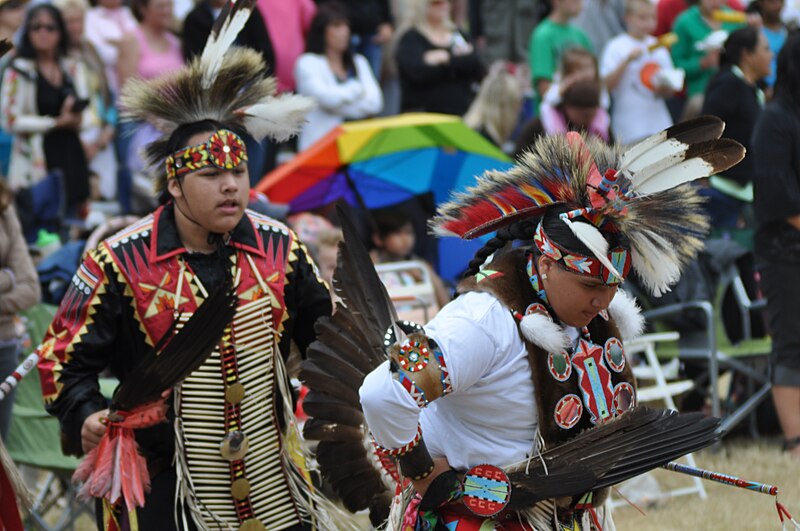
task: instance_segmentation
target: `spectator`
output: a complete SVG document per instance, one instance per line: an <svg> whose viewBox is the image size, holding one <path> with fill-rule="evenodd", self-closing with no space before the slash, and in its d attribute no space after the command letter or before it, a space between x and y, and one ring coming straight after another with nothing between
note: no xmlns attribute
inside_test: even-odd
<svg viewBox="0 0 800 531"><path fill-rule="evenodd" d="M125 35L134 31L136 27L136 21L128 7L124 5L123 0L98 0L97 6L89 9L86 15L85 23L86 31L86 38L95 48L105 66L105 74L114 97L119 93L119 82L117 68L122 41Z"/></svg>
<svg viewBox="0 0 800 531"><path fill-rule="evenodd" d="M353 52L364 56L368 61L372 69L374 76L379 77L381 72L383 50L383 46L391 41L393 33L393 18L388 0L339 0L347 9L347 17L350 23ZM320 5L328 1L323 0Z"/></svg>
<svg viewBox="0 0 800 531"><path fill-rule="evenodd" d="M39 302L40 288L35 268L28 252L27 247L13 203L13 195L4 181L0 180L0 380L5 380L17 367L21 346L15 323L16 314ZM5 441L10 423L13 398L13 394L0 402L0 435Z"/></svg>
<svg viewBox="0 0 800 531"><path fill-rule="evenodd" d="M272 41L275 57L274 68L279 92L290 92L295 89L294 66L300 55L304 52L306 36L309 30L311 22L316 12L316 5L313 0L257 0L257 6L263 18Z"/></svg>
<svg viewBox="0 0 800 531"><path fill-rule="evenodd" d="M182 44L184 57L187 62L196 56L201 54L215 22L227 0L201 0L193 8L184 21L182 33ZM266 65L265 75L274 75L275 55L271 39L262 16L258 9L254 9L236 40L237 45L258 51L262 56ZM251 186L255 186L266 173L276 166L277 147L275 142L267 138L260 143L247 134L242 135L248 151L248 169Z"/></svg>
<svg viewBox="0 0 800 531"><path fill-rule="evenodd" d="M657 0L657 23L656 28L653 34L658 37L672 31L675 20L680 14L690 7L687 0ZM744 11L745 4L740 0L727 0L726 3L729 8L736 11ZM691 0L694 4L696 0Z"/></svg>
<svg viewBox="0 0 800 531"><path fill-rule="evenodd" d="M557 106L542 103L540 116L528 122L523 128L517 140L517 146L515 150L516 158L541 136L558 134L570 131L581 131L607 142L611 142L610 125L610 119L607 112L600 104L600 84L593 80L583 80L573 83L564 94L563 99Z"/></svg>
<svg viewBox="0 0 800 531"><path fill-rule="evenodd" d="M494 64L482 82L477 96L464 117L465 124L476 130L493 143L507 153L511 152L513 148L511 139L519 120L523 95L519 80L509 70L510 64L501 61Z"/></svg>
<svg viewBox="0 0 800 531"><path fill-rule="evenodd" d="M352 53L349 22L343 5L336 2L326 2L319 9L312 22L308 38L306 52L298 60L295 66L295 77L298 93L313 98L319 106L308 114L306 123L299 134L298 149L304 150L345 120L365 118L380 112L383 102L380 88L365 57Z"/></svg>
<svg viewBox="0 0 800 531"><path fill-rule="evenodd" d="M580 13L582 8L582 0L552 0L553 9L550 15L536 27L531 37L529 58L533 83L537 93L541 98L545 95L553 81L562 54L566 49L574 47L581 47L593 52L591 43L587 35L580 29L569 22Z"/></svg>
<svg viewBox="0 0 800 531"><path fill-rule="evenodd" d="M775 83L776 75L777 56L785 41L788 33L787 28L781 18L781 12L783 11L785 4L784 0L754 0L751 5L755 7L763 22L762 29L769 43L770 48L773 53L773 58L771 66L771 72L765 79L766 86L771 90Z"/></svg>
<svg viewBox="0 0 800 531"><path fill-rule="evenodd" d="M674 69L668 49L656 46L656 38L651 36L656 20L655 7L650 0L625 0L625 24L628 32L613 38L603 51L600 71L605 85L611 92L614 104L611 111L611 128L617 141L623 144L630 144L658 132L672 125L672 120L664 99L674 94L674 89L664 80L648 87L643 80L644 68L668 71Z"/></svg>
<svg viewBox="0 0 800 531"><path fill-rule="evenodd" d="M215 21L226 3L226 0L200 0L186 17L182 27L182 46L184 57L187 62L196 56L201 54ZM274 75L275 55L271 39L263 18L258 10L254 9L245 25L237 38L236 44L260 52L267 66L266 75Z"/></svg>
<svg viewBox="0 0 800 531"><path fill-rule="evenodd" d="M47 173L57 170L63 175L68 213L73 216L89 195L88 169L85 154L78 135L82 124L91 122L85 70L83 64L67 56L68 38L61 13L50 4L39 4L28 12L17 54L4 73L0 101L2 127L14 135L9 174L9 182L14 191L30 187L43 179Z"/></svg>
<svg viewBox="0 0 800 531"><path fill-rule="evenodd" d="M466 112L474 97L473 84L483 77L483 68L473 46L456 27L450 16L450 2L446 0L415 0L411 7L410 26L401 36L395 53L401 85L401 111L414 111L435 112L462 116Z"/></svg>
<svg viewBox="0 0 800 531"><path fill-rule="evenodd" d="M146 80L155 78L162 74L176 70L182 66L183 60L180 41L170 32L173 23L172 16L172 0L134 0L132 7L134 15L138 23L134 29L123 37L120 53L118 70L119 74L120 86L124 86L126 80L132 77L136 77Z"/></svg>
<svg viewBox="0 0 800 531"><path fill-rule="evenodd" d="M800 33L791 32L778 57L775 99L768 104L757 120L753 133L752 149L750 154L753 158L755 199L754 203L757 226L755 251L761 267L764 291L767 299L767 313L772 334L773 398L783 432L785 453L800 462L800 331L797 301L800 297L800 222L800 160L797 147L800 143Z"/></svg>
<svg viewBox="0 0 800 531"><path fill-rule="evenodd" d="M580 12L572 21L574 25L584 31L589 38L593 48L598 54L605 48L609 41L620 34L625 32L626 28L623 22L625 11L625 0L584 0L583 7Z"/></svg>
<svg viewBox="0 0 800 531"><path fill-rule="evenodd" d="M540 18L540 3L536 0L469 0L470 31L485 65L490 65L500 60L515 63L528 63L528 42L531 34Z"/></svg>
<svg viewBox="0 0 800 531"><path fill-rule="evenodd" d="M550 85L541 102L555 107L562 101L563 95L570 86L579 81L590 80L596 81L601 87L600 104L607 111L610 107L610 97L601 82L597 59L592 52L584 48L572 47L564 50L561 54L559 68L554 77L554 81Z"/></svg>
<svg viewBox="0 0 800 531"><path fill-rule="evenodd" d="M410 260L422 260L427 268L434 288L437 306L440 308L449 302L450 296L442 280L435 272L429 263L412 254L415 243L415 232L411 221L404 212L398 209L387 208L371 212L375 223L372 235L373 249L369 252L374 264L379 264ZM398 281L402 284L420 282L419 278L399 278Z"/></svg>
<svg viewBox="0 0 800 531"><path fill-rule="evenodd" d="M682 13L675 21L673 30L679 39L672 47L672 57L676 66L686 72L686 95L687 99L683 114L683 120L696 116L702 107L703 94L710 80L719 69L721 48L707 39L713 32L721 30L729 33L742 25L738 23L716 21L714 15L714 11L732 11L724 5L724 0L700 0L698 4L691 7Z"/></svg>
<svg viewBox="0 0 800 531"><path fill-rule="evenodd" d="M710 81L706 94L702 112L718 116L725 121L726 125L723 136L737 141L749 150L752 131L765 103L765 95L757 83L770 74L772 53L765 35L758 29L751 26L733 31L725 43L722 70ZM755 171L753 157L746 157L741 162L728 170L722 176L715 176L710 179L711 187L702 190L710 199L707 205L713 228L737 228L741 208L752 200L752 191L749 186Z"/></svg>
<svg viewBox="0 0 800 531"><path fill-rule="evenodd" d="M0 0L0 38L13 42L19 29L22 25L25 15L25 7L28 0ZM13 136L6 131L0 129L0 175L4 176L8 174L10 156L13 140ZM0 57L0 74L4 70L9 61L13 58L14 54L13 50Z"/></svg>
<svg viewBox="0 0 800 531"><path fill-rule="evenodd" d="M98 177L98 189L100 197L106 201L117 200L117 161L113 143L116 119L116 113L111 92L105 74L103 62L94 47L84 36L84 22L88 7L86 0L61 0L56 4L63 14L69 38L68 56L82 63L87 76L88 93L92 110L90 123L86 124L81 136L90 171Z"/></svg>
<svg viewBox="0 0 800 531"><path fill-rule="evenodd" d="M319 233L316 245L314 250L310 250L313 259L319 269L320 276L332 289L332 281L337 262L338 249L339 243L343 241L342 230L335 228L323 230ZM331 290L332 297L336 294Z"/></svg>

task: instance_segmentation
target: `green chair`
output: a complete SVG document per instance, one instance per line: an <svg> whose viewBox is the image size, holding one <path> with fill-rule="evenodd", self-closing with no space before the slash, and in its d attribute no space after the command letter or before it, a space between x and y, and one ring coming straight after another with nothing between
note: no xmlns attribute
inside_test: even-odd
<svg viewBox="0 0 800 531"><path fill-rule="evenodd" d="M719 281L713 303L706 301L694 301L647 309L644 314L649 323L655 323L655 330L665 330L664 325L658 323L666 318L683 315L686 310L696 310L702 314L705 322L705 330L696 337L658 344L657 355L661 359L678 357L682 360L698 360L707 362L707 372L698 379L706 380L711 397L712 415L723 418L722 429L725 434L750 414L751 418L751 432L756 436L755 419L751 414L762 401L769 397L771 386L769 359L771 348L771 338L752 338L751 312L764 309L766 300L751 300L747 293L738 268L733 264L724 270ZM725 404L721 402L717 391L720 371L730 370L747 377L748 398L737 406L730 399L730 392ZM743 339L734 344L727 336L722 321L722 302L727 290L732 290L741 318Z"/></svg>

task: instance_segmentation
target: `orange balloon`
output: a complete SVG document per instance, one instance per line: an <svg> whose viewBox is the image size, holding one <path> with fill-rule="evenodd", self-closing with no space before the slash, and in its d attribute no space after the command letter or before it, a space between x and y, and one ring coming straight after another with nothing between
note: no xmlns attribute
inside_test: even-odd
<svg viewBox="0 0 800 531"><path fill-rule="evenodd" d="M640 72L640 78L645 87L646 87L652 91L655 91L655 86L653 82L653 79L656 73L661 70L661 66L657 63L653 62L645 63Z"/></svg>

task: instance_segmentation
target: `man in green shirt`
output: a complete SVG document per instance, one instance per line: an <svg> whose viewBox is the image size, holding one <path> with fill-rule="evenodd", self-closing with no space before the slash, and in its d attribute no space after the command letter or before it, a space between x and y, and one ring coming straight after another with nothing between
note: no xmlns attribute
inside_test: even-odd
<svg viewBox="0 0 800 531"><path fill-rule="evenodd" d="M561 54L566 48L581 47L593 52L592 44L585 32L569 23L571 19L579 14L582 8L582 0L552 0L553 8L551 14L534 29L530 42L529 58L533 82L539 98L543 97L552 83L554 75L558 68Z"/></svg>

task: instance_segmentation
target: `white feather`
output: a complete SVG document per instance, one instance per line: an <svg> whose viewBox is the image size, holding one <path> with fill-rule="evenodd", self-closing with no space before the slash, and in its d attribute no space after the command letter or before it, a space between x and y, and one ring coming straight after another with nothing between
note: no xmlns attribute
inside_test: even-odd
<svg viewBox="0 0 800 531"><path fill-rule="evenodd" d="M588 223L582 222L572 222L565 216L560 217L568 226L578 239L586 245L586 246L605 267L616 276L621 278L622 276L616 269L608 258L608 243L605 239L600 231L594 226Z"/></svg>
<svg viewBox="0 0 800 531"><path fill-rule="evenodd" d="M564 330L547 315L536 313L523 316L520 322L520 328L525 339L538 346L544 350L551 353L559 352L569 347L570 343L569 337L565 334Z"/></svg>
<svg viewBox="0 0 800 531"><path fill-rule="evenodd" d="M630 234L631 240L631 252L632 264L639 277L655 297L659 297L664 293L670 291L669 286L677 282L680 277L680 263L674 249L659 235L652 233L644 234Z"/></svg>
<svg viewBox="0 0 800 531"><path fill-rule="evenodd" d="M276 97L270 97L238 112L245 116L245 126L250 134L258 140L268 136L279 142L287 140L297 133L305 122L307 114L315 107L316 103L311 99L303 96L288 94L284 94Z"/></svg>
<svg viewBox="0 0 800 531"><path fill-rule="evenodd" d="M669 138L652 146L646 151L634 158L629 159L625 164L620 166L620 171L626 171L635 176L639 174L643 169L656 163L666 164L666 161L674 161L671 163L682 160L686 150L690 145L673 138Z"/></svg>
<svg viewBox="0 0 800 531"><path fill-rule="evenodd" d="M200 59L203 69L203 88L208 89L216 78L219 71L224 61L224 57L227 52L246 23L250 16L252 7L240 7L232 16L228 15L228 19L224 23L220 29L219 33L215 36L213 31L209 36ZM246 1L244 0L237 0L240 2Z"/></svg>
<svg viewBox="0 0 800 531"><path fill-rule="evenodd" d="M625 341L633 339L639 336L644 331L645 320L635 299L625 291L620 289L613 298L608 308L609 313L620 332L621 338Z"/></svg>
<svg viewBox="0 0 800 531"><path fill-rule="evenodd" d="M635 160L655 147L667 139L667 130L662 131L642 140L630 148L621 156L620 165L620 170L629 167Z"/></svg>
<svg viewBox="0 0 800 531"><path fill-rule="evenodd" d="M670 189L693 180L711 175L714 171L714 166L700 157L696 157L673 165L660 172L648 177L645 182L633 183L633 188L639 193L645 195L651 194Z"/></svg>

